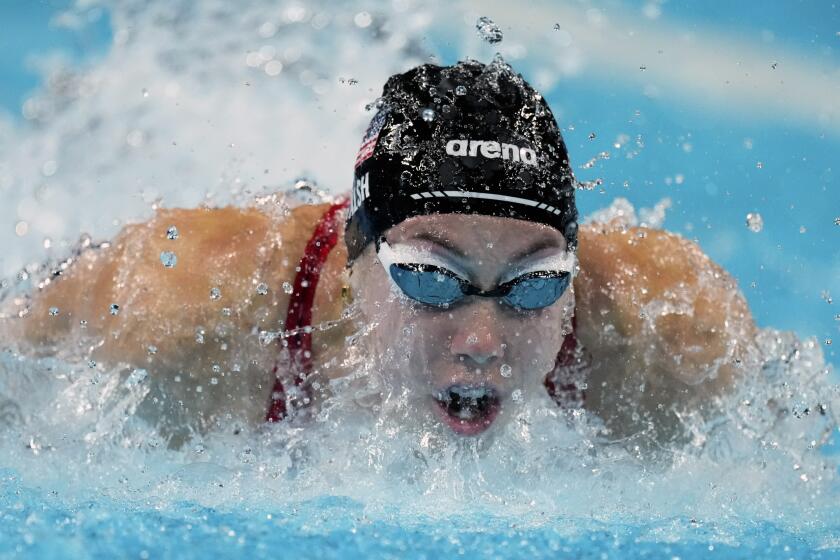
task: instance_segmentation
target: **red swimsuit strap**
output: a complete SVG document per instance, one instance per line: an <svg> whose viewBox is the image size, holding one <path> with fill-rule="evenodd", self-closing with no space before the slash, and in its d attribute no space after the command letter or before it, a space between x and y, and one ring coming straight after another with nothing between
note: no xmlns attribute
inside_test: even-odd
<svg viewBox="0 0 840 560"><path fill-rule="evenodd" d="M293 379L294 385L305 391L304 381L311 374L313 367L311 327L312 321L312 310L320 274L330 252L337 245L340 223L340 212L349 205L349 200L345 199L330 206L318 222L314 231L306 246L296 272L284 327L286 332L293 331L291 335L285 337L291 363L295 373ZM266 422L276 422L287 417L286 391L282 380L278 374L280 363L273 368L275 382L268 411L266 415Z"/></svg>

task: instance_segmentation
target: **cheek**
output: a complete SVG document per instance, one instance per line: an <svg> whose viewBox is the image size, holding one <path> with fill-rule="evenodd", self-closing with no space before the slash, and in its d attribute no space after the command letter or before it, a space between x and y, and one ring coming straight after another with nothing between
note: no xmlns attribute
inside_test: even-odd
<svg viewBox="0 0 840 560"><path fill-rule="evenodd" d="M510 346L509 355L525 367L547 372L553 368L558 353L561 347L566 333L570 327L570 315L559 303L527 321L523 321L518 327L508 338Z"/></svg>

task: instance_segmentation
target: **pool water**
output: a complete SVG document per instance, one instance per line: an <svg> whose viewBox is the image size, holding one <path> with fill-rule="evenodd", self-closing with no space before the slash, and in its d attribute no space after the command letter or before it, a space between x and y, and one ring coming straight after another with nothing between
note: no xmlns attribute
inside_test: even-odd
<svg viewBox="0 0 840 560"><path fill-rule="evenodd" d="M0 278L1 313L48 275L51 267L79 247L81 233L108 240L126 223L149 218L156 207L239 204L291 187L301 176L329 194L347 191L357 145L385 77L415 64L501 55L545 94L563 130L578 180L580 212L663 226L692 239L735 276L757 319L760 359L738 391L722 400L719 418L694 421L690 442L654 450L599 440L597 418L563 413L541 400L523 404L517 421L491 439L452 440L436 426L405 424L398 397L377 418L358 408L353 384L310 426L222 427L175 450L134 412L150 394L148 377L91 363L69 344L54 355L37 357L0 347L0 558L283 556L308 557L840 558L838 386L840 235L836 158L840 145L837 6L799 7L794 15L783 6L749 3L701 9L656 2L535 3L527 10L501 2L475 7L467 2L236 2L127 1L38 5L12 1L0 8L0 19L16 23L15 64L0 63L10 77L2 99L9 112L0 118ZM496 21L504 39L491 45L475 32L479 15ZM23 59L40 60L37 78L11 79ZM376 377L361 359L360 376ZM58 58L47 51L69 43ZM753 404L773 401L774 411Z"/></svg>

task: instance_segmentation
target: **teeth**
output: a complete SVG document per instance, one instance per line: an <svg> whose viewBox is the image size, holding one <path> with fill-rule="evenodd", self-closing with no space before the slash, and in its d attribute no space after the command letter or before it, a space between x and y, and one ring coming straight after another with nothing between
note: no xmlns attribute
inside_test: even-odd
<svg viewBox="0 0 840 560"><path fill-rule="evenodd" d="M452 387L449 391L456 394L460 397L466 399L478 399L483 397L489 394L489 392L486 388L482 387Z"/></svg>

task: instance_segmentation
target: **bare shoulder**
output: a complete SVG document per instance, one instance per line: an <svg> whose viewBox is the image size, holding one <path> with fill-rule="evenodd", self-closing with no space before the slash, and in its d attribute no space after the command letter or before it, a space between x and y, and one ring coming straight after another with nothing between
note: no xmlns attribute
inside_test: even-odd
<svg viewBox="0 0 840 560"><path fill-rule="evenodd" d="M257 208L233 207L159 210L150 221L126 226L107 248L85 251L62 276L36 294L25 324L25 338L37 346L50 346L83 327L87 334L103 334L99 354L129 362L142 361L150 345L164 354L170 345L193 339L204 330L210 334L222 326L248 328L258 323L275 320L288 297L280 286L293 273L296 257L303 248L308 222L315 221L319 209L315 206L301 206L281 221ZM172 226L178 230L177 239L171 239L167 232Z"/></svg>
<svg viewBox="0 0 840 560"><path fill-rule="evenodd" d="M630 399L654 410L676 406L700 406L731 385L753 348L755 325L745 300L733 278L709 258L696 243L670 232L648 228L621 228L595 223L581 228L579 253L581 272L576 281L578 336L594 358L590 391L592 407L606 410Z"/></svg>

